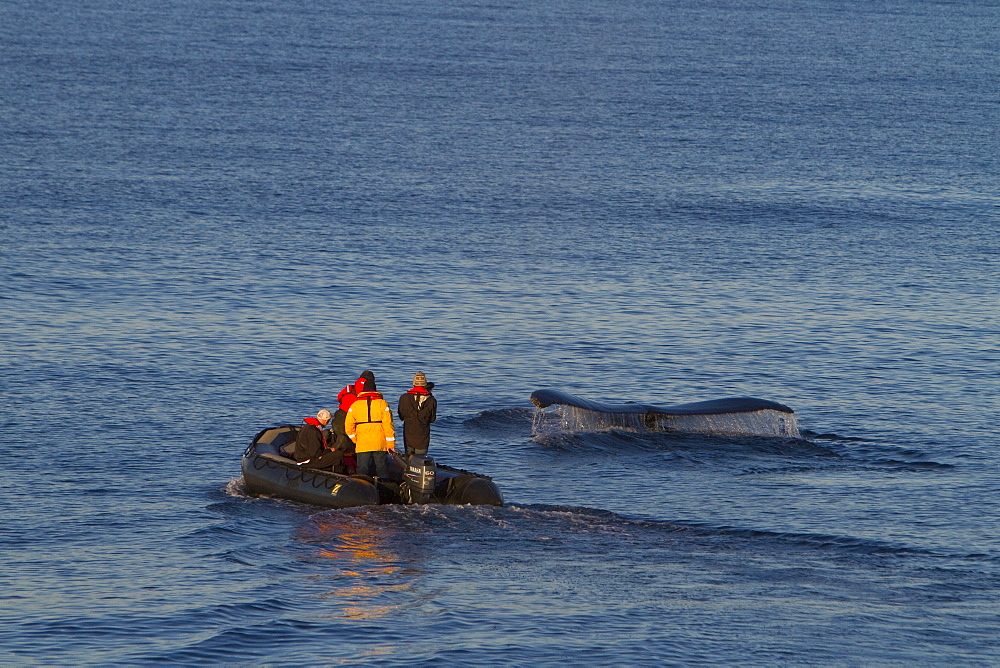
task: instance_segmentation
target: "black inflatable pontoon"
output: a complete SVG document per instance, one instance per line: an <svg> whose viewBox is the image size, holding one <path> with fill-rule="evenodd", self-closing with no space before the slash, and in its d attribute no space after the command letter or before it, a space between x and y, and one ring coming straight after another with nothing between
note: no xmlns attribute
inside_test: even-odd
<svg viewBox="0 0 1000 668"><path fill-rule="evenodd" d="M799 437L793 409L773 401L749 397L727 398L665 406L635 403L612 404L587 400L568 393L552 389L541 389L530 394L531 401L541 409L551 406L566 406L595 417L593 422L605 427L638 427L652 430L726 434L738 434Z"/></svg>
<svg viewBox="0 0 1000 668"><path fill-rule="evenodd" d="M428 457L413 457L407 464L397 452L388 458L389 480L379 480L366 476L344 475L302 467L282 453L281 447L295 441L298 425L282 425L263 430L255 436L243 455L241 465L245 486L248 494L272 496L333 508L392 503L439 503L461 505L503 505L503 495L490 477L438 464Z"/></svg>

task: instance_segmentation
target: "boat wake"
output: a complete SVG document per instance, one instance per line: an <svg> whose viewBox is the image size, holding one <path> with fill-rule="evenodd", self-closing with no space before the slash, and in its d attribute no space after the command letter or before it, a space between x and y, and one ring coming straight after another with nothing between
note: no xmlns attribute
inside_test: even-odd
<svg viewBox="0 0 1000 668"><path fill-rule="evenodd" d="M252 498L247 492L242 476L241 477L231 479L225 486L224 493L227 496L239 498Z"/></svg>
<svg viewBox="0 0 1000 668"><path fill-rule="evenodd" d="M933 558L967 560L1000 564L1000 554L992 553L940 550L858 536L804 532L782 532L763 529L677 520L656 520L629 518L613 512L584 507L529 504L525 505L511 504L504 508L482 511L505 518L510 527L524 529L528 527L557 539L562 534L586 534L601 533L622 535L653 544L663 544L663 540L688 541L707 547L714 544L720 552L758 550L773 553L796 550L819 551L830 555L891 556L919 555Z"/></svg>

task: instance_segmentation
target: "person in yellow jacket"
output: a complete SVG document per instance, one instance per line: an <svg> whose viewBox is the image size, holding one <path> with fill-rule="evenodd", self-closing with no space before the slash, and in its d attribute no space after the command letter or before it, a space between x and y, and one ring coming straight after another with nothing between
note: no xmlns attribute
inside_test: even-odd
<svg viewBox="0 0 1000 668"><path fill-rule="evenodd" d="M357 464L357 474L370 475L374 464L376 477L384 479L388 477L386 460L387 452L395 449L395 436L392 412L388 404L377 390L373 379L366 379L362 390L349 408L345 420L345 432L355 445Z"/></svg>

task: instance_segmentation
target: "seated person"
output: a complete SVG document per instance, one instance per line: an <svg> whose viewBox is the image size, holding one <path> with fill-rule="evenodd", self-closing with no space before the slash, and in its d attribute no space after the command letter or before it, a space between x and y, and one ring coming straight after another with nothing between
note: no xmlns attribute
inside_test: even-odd
<svg viewBox="0 0 1000 668"><path fill-rule="evenodd" d="M316 417L310 417L304 418L304 424L299 430L294 451L294 458L299 465L311 468L341 473L346 473L343 461L343 452L339 450L330 450L327 441L327 435L323 430L329 423L331 419L331 414L327 409L323 409L318 412Z"/></svg>

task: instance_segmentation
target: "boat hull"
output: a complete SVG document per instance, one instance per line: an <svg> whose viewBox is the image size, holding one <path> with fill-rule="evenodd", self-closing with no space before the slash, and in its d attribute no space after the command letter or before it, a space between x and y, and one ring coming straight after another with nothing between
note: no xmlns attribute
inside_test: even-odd
<svg viewBox="0 0 1000 668"><path fill-rule="evenodd" d="M251 451L243 457L241 465L246 492L255 496L273 496L326 507L337 508L378 504L380 498L376 485L368 480L305 468L268 453L259 453Z"/></svg>
<svg viewBox="0 0 1000 668"><path fill-rule="evenodd" d="M379 480L365 476L339 474L303 467L284 455L281 447L294 442L298 427L291 424L266 429L258 433L244 453L241 463L241 468L246 491L253 496L272 496L330 508L342 508L390 503L414 503L405 481L402 457L397 454L388 458L389 479ZM422 502L461 505L503 505L503 496L496 484L487 476L437 464L433 490Z"/></svg>

